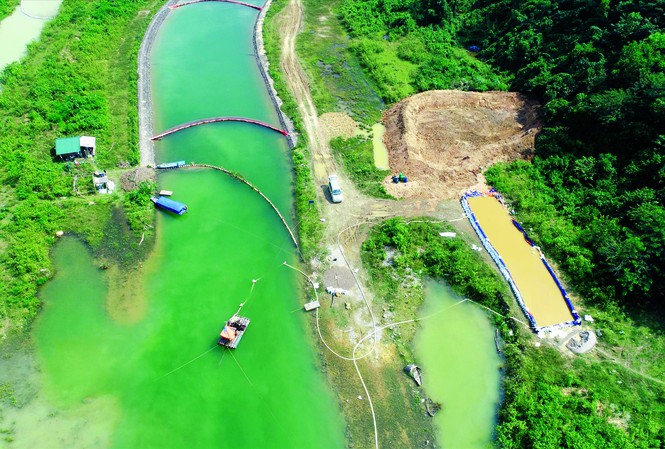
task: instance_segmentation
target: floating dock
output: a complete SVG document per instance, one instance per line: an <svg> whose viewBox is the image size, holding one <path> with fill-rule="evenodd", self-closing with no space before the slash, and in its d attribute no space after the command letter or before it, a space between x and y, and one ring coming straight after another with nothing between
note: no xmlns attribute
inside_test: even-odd
<svg viewBox="0 0 665 449"><path fill-rule="evenodd" d="M179 215L183 215L188 209L186 205L182 203L172 200L163 196L153 197L151 199L156 206L162 209Z"/></svg>
<svg viewBox="0 0 665 449"><path fill-rule="evenodd" d="M231 349L236 349L244 333L250 322L249 318L236 315L233 315L227 322L219 337L218 344L221 346L227 347Z"/></svg>
<svg viewBox="0 0 665 449"><path fill-rule="evenodd" d="M179 161L166 163L158 164L155 169L173 169L182 167L186 165L186 161L182 160L184 161Z"/></svg>

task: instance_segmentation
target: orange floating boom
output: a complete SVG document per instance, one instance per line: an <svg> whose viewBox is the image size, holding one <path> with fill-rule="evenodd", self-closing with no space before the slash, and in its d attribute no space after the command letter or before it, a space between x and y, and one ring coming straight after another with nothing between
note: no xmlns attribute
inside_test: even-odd
<svg viewBox="0 0 665 449"><path fill-rule="evenodd" d="M236 4L252 8L261 11L262 7L248 3L240 1L234 0L193 0L169 6L169 9L173 10L181 7L197 3L214 1L219 2L223 2Z"/></svg>
<svg viewBox="0 0 665 449"><path fill-rule="evenodd" d="M205 124L230 121L233 122L243 122L258 125L280 133L286 137L290 134L286 131L264 122L252 119L240 117L215 117L212 118L197 120L185 123L169 129L159 134L152 137L151 140L157 140L174 133L188 128Z"/></svg>

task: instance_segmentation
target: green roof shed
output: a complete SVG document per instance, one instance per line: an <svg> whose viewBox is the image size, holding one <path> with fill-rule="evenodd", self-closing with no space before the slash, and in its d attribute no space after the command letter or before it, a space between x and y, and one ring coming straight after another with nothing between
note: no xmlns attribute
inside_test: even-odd
<svg viewBox="0 0 665 449"><path fill-rule="evenodd" d="M80 153L81 149L80 140L80 135L75 137L59 138L56 139L56 148L55 150L56 156L71 154L76 153Z"/></svg>

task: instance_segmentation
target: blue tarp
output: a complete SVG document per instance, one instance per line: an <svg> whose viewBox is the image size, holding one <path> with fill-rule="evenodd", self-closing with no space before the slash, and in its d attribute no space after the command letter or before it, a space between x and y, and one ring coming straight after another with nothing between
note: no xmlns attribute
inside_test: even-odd
<svg viewBox="0 0 665 449"><path fill-rule="evenodd" d="M170 199L162 196L152 199L156 206L168 211L175 213L179 215L183 215L187 210L187 206L184 204Z"/></svg>

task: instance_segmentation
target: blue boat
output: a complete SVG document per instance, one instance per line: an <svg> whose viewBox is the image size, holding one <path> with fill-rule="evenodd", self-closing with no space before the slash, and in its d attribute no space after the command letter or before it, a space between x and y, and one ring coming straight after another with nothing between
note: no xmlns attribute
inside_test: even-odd
<svg viewBox="0 0 665 449"><path fill-rule="evenodd" d="M181 167L186 165L186 161L176 161L178 162L163 163L156 166L157 169L173 169Z"/></svg>
<svg viewBox="0 0 665 449"><path fill-rule="evenodd" d="M167 211L175 213L179 215L183 215L187 210L187 206L184 204L170 199L163 196L157 197L151 197L151 199L156 206Z"/></svg>

